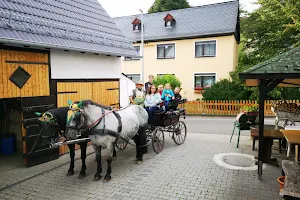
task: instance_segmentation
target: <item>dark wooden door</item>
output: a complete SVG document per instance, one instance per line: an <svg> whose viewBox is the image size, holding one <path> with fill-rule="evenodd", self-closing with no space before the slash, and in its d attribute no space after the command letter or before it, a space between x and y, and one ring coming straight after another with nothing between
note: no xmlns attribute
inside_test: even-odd
<svg viewBox="0 0 300 200"><path fill-rule="evenodd" d="M58 148L52 148L54 149L49 148L49 141L42 138L40 133L43 131L42 127L38 124L38 117L34 112L44 112L48 110L56 107L56 96L47 96L43 97L37 97L21 98L22 105L23 121L23 131L22 129L23 137L23 151L25 159L25 165L28 167L36 165L50 161L59 158L59 152ZM44 130L45 131L52 131L50 130Z"/></svg>

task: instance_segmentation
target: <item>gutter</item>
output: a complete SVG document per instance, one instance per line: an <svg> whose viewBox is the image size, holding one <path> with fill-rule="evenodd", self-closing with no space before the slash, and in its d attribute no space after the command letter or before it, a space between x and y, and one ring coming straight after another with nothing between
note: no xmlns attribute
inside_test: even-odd
<svg viewBox="0 0 300 200"><path fill-rule="evenodd" d="M12 39L0 38L0 43L18 45L27 46L41 48L50 48L66 50L72 51L85 52L108 55L113 56L122 57L120 56L128 57L132 57L143 58L140 56L130 55L114 53L112 52L103 52L95 50L71 47L64 46L60 45L50 44L36 42L32 41L28 41Z"/></svg>
<svg viewBox="0 0 300 200"><path fill-rule="evenodd" d="M148 39L146 38L145 37L144 42L153 42L166 41L177 40L194 39L204 38L213 37L228 36L233 35L236 33L234 32L229 32L227 33L214 34L200 35L192 35L172 37L158 38L152 38ZM138 43L139 43L142 41L139 39L135 40L132 41Z"/></svg>

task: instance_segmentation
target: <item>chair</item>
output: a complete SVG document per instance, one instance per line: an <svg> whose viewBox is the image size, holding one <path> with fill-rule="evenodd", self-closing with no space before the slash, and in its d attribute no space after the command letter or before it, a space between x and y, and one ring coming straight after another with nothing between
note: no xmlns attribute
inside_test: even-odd
<svg viewBox="0 0 300 200"><path fill-rule="evenodd" d="M230 142L232 141L232 138L236 127L238 129L238 133L237 148L239 147L240 135L240 131L243 130L250 130L250 126L251 122L248 121L248 116L246 114L242 113L241 113L237 115L236 120L235 122L234 120L234 127L231 135Z"/></svg>

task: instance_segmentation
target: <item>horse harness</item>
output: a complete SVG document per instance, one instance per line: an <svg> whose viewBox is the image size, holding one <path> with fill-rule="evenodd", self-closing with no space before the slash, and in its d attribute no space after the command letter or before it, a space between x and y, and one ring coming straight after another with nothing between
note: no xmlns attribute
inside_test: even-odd
<svg viewBox="0 0 300 200"><path fill-rule="evenodd" d="M120 115L116 112L114 111L110 111L106 113L104 109L102 109L102 113L101 117L88 127L87 133L89 133L89 135L96 135L100 134L113 136L117 138L119 137L118 133L120 133L122 130L122 124ZM109 130L106 129L105 119L105 115L109 114L112 113L113 113L116 118L117 118L118 122L118 128L117 132ZM94 128L99 125L102 120L103 122L103 128L101 129L95 130Z"/></svg>
<svg viewBox="0 0 300 200"><path fill-rule="evenodd" d="M65 126L68 128L74 129L78 131L77 138L83 136L87 137L90 135L109 135L113 136L117 138L121 136L117 135L122 131L122 124L120 115L115 111L113 111L105 112L105 109L102 108L102 115L94 122L86 128L81 128L69 126ZM118 121L118 132L113 131L109 130L106 129L105 116L109 114L112 112L117 119ZM95 130L94 128L98 126L102 120L103 124L103 127L104 128Z"/></svg>

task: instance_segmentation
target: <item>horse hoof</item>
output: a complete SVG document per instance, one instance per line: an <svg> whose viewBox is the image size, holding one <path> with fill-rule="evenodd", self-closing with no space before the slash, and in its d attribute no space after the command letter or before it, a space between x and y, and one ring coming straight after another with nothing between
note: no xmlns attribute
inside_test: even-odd
<svg viewBox="0 0 300 200"><path fill-rule="evenodd" d="M80 173L78 177L78 179L82 179L85 178L86 174L87 173Z"/></svg>
<svg viewBox="0 0 300 200"><path fill-rule="evenodd" d="M66 175L66 176L70 176L74 175L74 171L73 170L69 170Z"/></svg>
<svg viewBox="0 0 300 200"><path fill-rule="evenodd" d="M141 165L139 164L143 164L143 161L136 161L136 164Z"/></svg>
<svg viewBox="0 0 300 200"><path fill-rule="evenodd" d="M94 180L95 181L99 181L101 178L101 176L99 175L95 175Z"/></svg>
<svg viewBox="0 0 300 200"><path fill-rule="evenodd" d="M103 182L107 182L111 181L111 177L109 176L110 177L105 177L103 180Z"/></svg>

